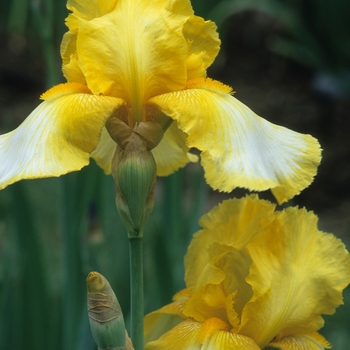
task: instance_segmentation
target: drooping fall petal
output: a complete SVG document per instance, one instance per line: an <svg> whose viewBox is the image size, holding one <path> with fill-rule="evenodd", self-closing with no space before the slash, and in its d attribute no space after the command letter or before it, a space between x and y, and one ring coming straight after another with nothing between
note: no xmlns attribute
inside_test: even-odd
<svg viewBox="0 0 350 350"><path fill-rule="evenodd" d="M101 131L106 121L119 106L125 104L123 100L111 97L95 96L90 93L86 86L74 83L57 86L44 94L44 100L17 129L0 137L0 155L1 159L0 170L0 189L5 187L19 180L44 177L58 176L71 171L76 171L89 164L90 153L96 148L100 138Z"/></svg>
<svg viewBox="0 0 350 350"><path fill-rule="evenodd" d="M157 340L146 344L145 350L199 350L253 350L260 350L256 343L252 339L229 331L225 323L218 319L212 318L203 323L199 323L190 319L184 321L177 325L170 331L166 333Z"/></svg>
<svg viewBox="0 0 350 350"><path fill-rule="evenodd" d="M283 350L322 350L331 348L331 347L328 341L318 333L313 333L312 335L308 335L297 337L286 337L280 340L275 340L269 343L269 347L277 348Z"/></svg>
<svg viewBox="0 0 350 350"><path fill-rule="evenodd" d="M259 191L271 189L277 200L281 203L293 197L310 184L314 177L320 160L321 151L317 140L309 135L304 135L273 124L259 117L246 106L232 96L230 88L216 81L200 79L188 82L188 89L165 94L153 98L148 102L156 104L163 113L176 120L180 128L188 135L187 142L188 146L198 148L201 152L201 162L205 171L205 177L212 188L224 191L230 191L237 186Z"/></svg>

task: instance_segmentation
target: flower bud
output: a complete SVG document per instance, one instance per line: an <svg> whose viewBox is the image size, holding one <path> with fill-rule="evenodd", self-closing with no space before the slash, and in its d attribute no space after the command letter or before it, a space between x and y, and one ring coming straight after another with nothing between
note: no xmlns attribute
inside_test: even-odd
<svg viewBox="0 0 350 350"><path fill-rule="evenodd" d="M87 284L88 314L92 333L99 350L117 350L127 349L126 344L126 331L122 312L115 294L106 278L97 272L91 272L86 279Z"/></svg>
<svg viewBox="0 0 350 350"><path fill-rule="evenodd" d="M129 237L141 237L144 226L153 208L154 202L154 189L156 177L156 164L151 149L157 146L163 136L163 132L161 126L156 123L150 122L140 123L133 129L129 128L126 124L115 118L111 118L107 126L107 128L112 138L117 142L118 146L112 162L112 174L115 181L117 190L116 203L119 212L128 231Z"/></svg>

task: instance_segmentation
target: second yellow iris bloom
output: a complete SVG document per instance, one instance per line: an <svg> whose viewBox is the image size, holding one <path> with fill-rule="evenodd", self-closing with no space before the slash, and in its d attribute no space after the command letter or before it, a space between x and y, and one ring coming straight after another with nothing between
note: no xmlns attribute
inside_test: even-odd
<svg viewBox="0 0 350 350"><path fill-rule="evenodd" d="M115 149L115 144L104 127L110 117L118 118L132 128L138 123L148 121L158 122L166 130L163 140L153 151L157 166L158 175L167 175L198 158L189 152L190 147L201 151L201 162L204 168L207 182L215 189L230 191L237 186L259 191L271 189L279 202L285 201L297 194L311 183L320 160L321 151L317 140L308 135L303 135L270 123L254 114L250 109L232 96L231 89L222 83L206 78L206 71L218 54L220 43L215 24L194 15L189 0L159 0L155 1L133 0L88 1L78 0L69 0L67 6L71 12L66 21L69 31L64 35L61 46L64 73L67 83L56 86L42 95L43 101L17 129L0 137L0 189L18 180L62 175L80 169L88 164L91 157L109 174L111 170L111 162Z"/></svg>
<svg viewBox="0 0 350 350"><path fill-rule="evenodd" d="M214 350L254 350L276 348L283 350L318 350L330 347L329 343L317 332L324 324L321 314L332 314L342 302L342 291L350 282L350 256L341 241L331 234L320 232L317 228L317 218L312 212L292 207L280 212L274 211L276 206L253 195L242 199L227 200L200 219L202 229L194 235L185 258L185 275L186 289L175 295L174 302L146 316L145 320L146 350L209 349Z"/></svg>

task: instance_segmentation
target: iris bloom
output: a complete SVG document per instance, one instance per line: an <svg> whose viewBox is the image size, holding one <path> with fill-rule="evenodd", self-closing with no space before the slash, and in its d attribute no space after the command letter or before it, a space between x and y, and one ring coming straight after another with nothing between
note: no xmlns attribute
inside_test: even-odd
<svg viewBox="0 0 350 350"><path fill-rule="evenodd" d="M218 54L220 43L215 24L194 15L189 0L163 0L155 1L133 0L68 0L67 8L72 12L65 21L69 29L64 36L61 45L63 73L68 82L56 86L41 95L42 102L17 129L0 137L0 189L18 180L62 175L83 168L93 158L106 173L111 173L111 162L116 146L106 130L106 123L111 117L120 119L132 128L140 122L151 121L158 123L166 130L163 140L153 151L157 166L158 175L167 175L197 158L188 152L191 147L201 151L201 160L207 182L215 189L230 191L237 186L255 190L271 189L280 203L297 194L311 183L320 160L320 148L317 140L308 135L303 135L270 123L254 114L249 108L232 96L231 88L219 82L207 78L206 71Z"/></svg>
<svg viewBox="0 0 350 350"><path fill-rule="evenodd" d="M291 207L281 212L274 212L274 205L266 201L259 200L255 195L241 199L227 200L200 219L200 224L203 228L194 235L185 258L185 275L186 289L175 295L173 302L145 317L146 350L204 349L219 350L253 350L275 348L283 350L317 350L331 347L328 343L317 331L325 324L320 314L332 314L337 306L342 304L342 291L350 282L350 257L342 242L333 235L321 232L317 228L317 217L311 212L301 209Z"/></svg>

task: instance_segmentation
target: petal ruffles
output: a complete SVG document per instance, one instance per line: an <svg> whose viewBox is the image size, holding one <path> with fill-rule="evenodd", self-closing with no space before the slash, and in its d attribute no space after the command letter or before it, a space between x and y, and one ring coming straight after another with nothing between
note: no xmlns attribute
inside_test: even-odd
<svg viewBox="0 0 350 350"><path fill-rule="evenodd" d="M74 83L69 83L56 86L43 95L45 101L38 106L16 130L0 136L0 156L2 160L0 166L0 189L22 179L27 179L57 176L81 169L89 163L90 154L96 147L100 138L101 131L106 121L119 106L125 104L123 100L111 97L97 96L90 94L85 86Z"/></svg>
<svg viewBox="0 0 350 350"><path fill-rule="evenodd" d="M188 0L177 0L171 1L165 0L150 2L135 0L120 0L112 11L102 16L87 20L77 14L79 22L77 33L76 46L79 57L79 65L85 77L88 86L94 94L100 94L116 96L124 99L128 105L133 107L133 112L139 111L144 101L151 97L159 94L184 88L186 84L186 71L187 43L182 32L184 23L194 13ZM138 116L134 115L135 120L139 121Z"/></svg>
<svg viewBox="0 0 350 350"><path fill-rule="evenodd" d="M332 314L342 302L342 291L350 284L350 256L342 242L333 235L321 232L317 228L317 217L311 212L301 209L290 207L280 212L273 211L274 205L251 195L241 199L233 199L225 201L202 218L200 223L203 228L195 234L185 259L186 281L186 288L175 302L151 314L148 332L158 335L151 340L149 349L169 349L168 345L184 348L185 341L192 342L190 349L224 349L229 338L233 343L229 349L234 349L237 335L249 340L259 349L274 347L286 350L298 349L317 350L328 348L330 344L317 332L323 325L322 314ZM176 317L178 322L183 318L188 318L167 331L160 327L166 315L172 318ZM222 347L216 346L219 332L226 340ZM227 328L217 329L221 324L226 324ZM180 343L176 343L178 335Z"/></svg>
<svg viewBox="0 0 350 350"><path fill-rule="evenodd" d="M290 207L283 211L275 213L275 219L270 228L252 239L246 248L253 262L250 269L250 274L246 280L253 288L254 295L244 308L239 333L251 337L262 347L266 346L276 335L280 338L301 334L308 334L316 331L324 325L321 314L333 314L336 307L342 304L342 291L350 282L350 257L343 243L333 235L321 232L317 228L317 216L305 210Z"/></svg>
<svg viewBox="0 0 350 350"><path fill-rule="evenodd" d="M321 155L321 150L317 140L309 135L304 135L273 124L259 117L242 103L229 94L230 90L224 85L212 80L196 79L189 89L170 93L154 97L148 102L156 104L163 113L177 121L179 127L188 135L187 142L188 146L198 148L201 152L201 161L205 171L206 180L213 188L223 191L230 191L237 186L259 191L271 189L278 202L281 203L293 197L310 184L317 170Z"/></svg>

